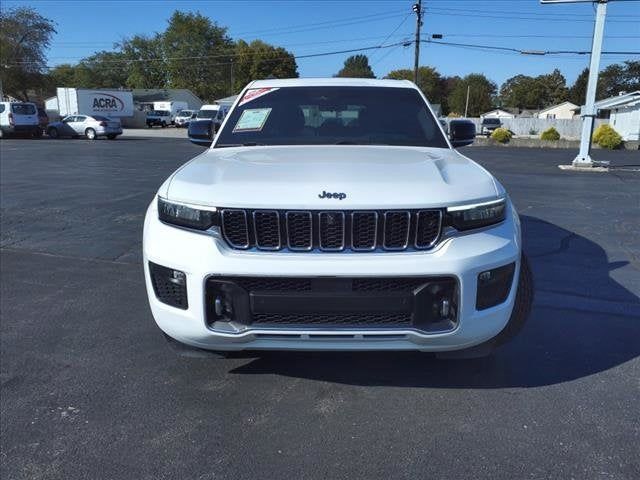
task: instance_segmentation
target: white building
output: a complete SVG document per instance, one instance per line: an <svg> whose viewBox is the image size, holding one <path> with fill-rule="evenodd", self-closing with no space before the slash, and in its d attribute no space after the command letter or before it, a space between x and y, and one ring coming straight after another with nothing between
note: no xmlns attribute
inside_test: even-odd
<svg viewBox="0 0 640 480"><path fill-rule="evenodd" d="M485 113L480 116L480 118L494 118L507 119L511 119L516 118L514 114L505 110L500 109L496 109Z"/></svg>
<svg viewBox="0 0 640 480"><path fill-rule="evenodd" d="M578 106L568 101L563 102L563 103L549 107L540 111L537 116L537 118L544 119L570 119L574 118L575 112Z"/></svg>
<svg viewBox="0 0 640 480"><path fill-rule="evenodd" d="M609 123L621 136L624 141L640 141L640 90L632 92L623 94L596 102L595 105L599 112L604 112L609 111Z"/></svg>

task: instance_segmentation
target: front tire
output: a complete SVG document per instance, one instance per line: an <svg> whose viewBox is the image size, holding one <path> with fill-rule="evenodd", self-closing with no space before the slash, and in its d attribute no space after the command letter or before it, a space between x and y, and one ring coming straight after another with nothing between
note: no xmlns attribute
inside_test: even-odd
<svg viewBox="0 0 640 480"><path fill-rule="evenodd" d="M161 124L161 128L166 128L167 126L166 122L163 121Z"/></svg>
<svg viewBox="0 0 640 480"><path fill-rule="evenodd" d="M48 133L48 136L53 139L58 139L59 137L59 133L57 129L55 128L50 128L47 133Z"/></svg>
<svg viewBox="0 0 640 480"><path fill-rule="evenodd" d="M90 140L95 140L97 136L95 130L91 128L87 128L85 131L85 136Z"/></svg>
<svg viewBox="0 0 640 480"><path fill-rule="evenodd" d="M115 134L108 134L106 139L113 140L117 138L117 135Z"/></svg>

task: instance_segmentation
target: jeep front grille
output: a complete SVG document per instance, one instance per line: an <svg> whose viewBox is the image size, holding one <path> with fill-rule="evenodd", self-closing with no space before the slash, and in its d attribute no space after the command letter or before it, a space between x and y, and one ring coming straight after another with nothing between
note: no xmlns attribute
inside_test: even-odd
<svg viewBox="0 0 640 480"><path fill-rule="evenodd" d="M307 252L311 251L334 252L346 252L401 251L411 249L425 250L434 247L440 237L442 224L442 211L437 209L422 210L352 211L300 211L222 209L222 230L223 236L228 245L235 249L253 249L269 251L284 251Z"/></svg>

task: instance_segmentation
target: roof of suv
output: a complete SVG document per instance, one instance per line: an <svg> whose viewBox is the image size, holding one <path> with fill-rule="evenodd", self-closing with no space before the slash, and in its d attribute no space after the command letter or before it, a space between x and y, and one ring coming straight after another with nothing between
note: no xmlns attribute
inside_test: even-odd
<svg viewBox="0 0 640 480"><path fill-rule="evenodd" d="M249 85L249 88L273 88L290 87L313 86L323 86L382 87L409 88L416 88L415 84L407 80L373 79L356 78L295 78L291 79L278 79L256 80Z"/></svg>

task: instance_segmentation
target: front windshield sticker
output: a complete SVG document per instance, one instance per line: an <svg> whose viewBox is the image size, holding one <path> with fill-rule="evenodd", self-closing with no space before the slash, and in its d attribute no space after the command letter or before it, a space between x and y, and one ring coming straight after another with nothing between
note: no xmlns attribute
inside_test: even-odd
<svg viewBox="0 0 640 480"><path fill-rule="evenodd" d="M261 131L272 109L270 108L261 108L259 109L248 109L243 111L232 132L257 132Z"/></svg>
<svg viewBox="0 0 640 480"><path fill-rule="evenodd" d="M256 89L249 89L245 94L239 104L240 107L250 101L272 92L280 89L278 88L260 88Z"/></svg>

